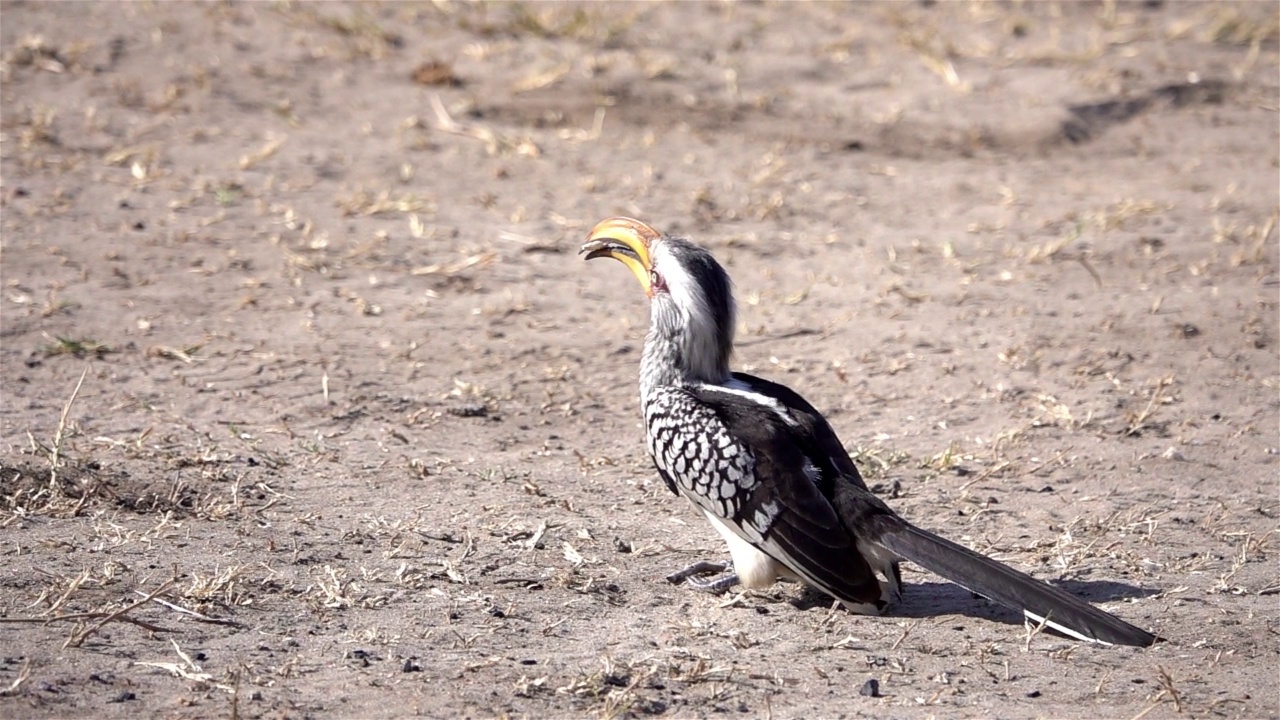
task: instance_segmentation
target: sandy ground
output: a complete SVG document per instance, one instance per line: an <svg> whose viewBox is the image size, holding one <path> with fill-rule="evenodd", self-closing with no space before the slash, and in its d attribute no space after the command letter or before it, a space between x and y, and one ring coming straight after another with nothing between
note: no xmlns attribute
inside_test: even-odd
<svg viewBox="0 0 1280 720"><path fill-rule="evenodd" d="M1280 363L1277 359L1278 30L1274 3L519 4L61 3L0 3L3 278L0 337L0 715L7 717L961 717L1277 717L1277 557ZM725 552L717 536L655 476L642 447L634 379L648 311L625 269L575 256L587 228L611 214L628 214L709 245L733 274L742 310L736 366L792 385L827 413L874 485L907 517L1073 591L1168 639L1154 649L1101 648L1027 631L1014 615L915 570L904 603L886 618L857 617L802 598L796 586L716 598L665 583L668 570Z"/></svg>

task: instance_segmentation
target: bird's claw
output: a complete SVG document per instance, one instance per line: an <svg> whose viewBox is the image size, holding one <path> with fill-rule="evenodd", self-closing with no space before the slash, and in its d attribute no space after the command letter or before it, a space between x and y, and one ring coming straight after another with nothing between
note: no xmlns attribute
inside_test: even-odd
<svg viewBox="0 0 1280 720"><path fill-rule="evenodd" d="M733 567L730 563L706 561L699 561L669 575L665 579L674 584L685 583L697 590L714 594L721 594L739 583L739 579L737 575L729 570ZM706 580L699 578L700 575L712 575L726 572L730 572L726 575Z"/></svg>
<svg viewBox="0 0 1280 720"><path fill-rule="evenodd" d="M699 561L668 575L666 579L673 584L678 584L697 575L716 574L724 572L731 567L730 563L707 561Z"/></svg>
<svg viewBox="0 0 1280 720"><path fill-rule="evenodd" d="M724 593L740 583L740 578L734 573L730 573L716 578L705 580L693 577L688 578L686 582L689 586L697 590L711 594L719 595Z"/></svg>

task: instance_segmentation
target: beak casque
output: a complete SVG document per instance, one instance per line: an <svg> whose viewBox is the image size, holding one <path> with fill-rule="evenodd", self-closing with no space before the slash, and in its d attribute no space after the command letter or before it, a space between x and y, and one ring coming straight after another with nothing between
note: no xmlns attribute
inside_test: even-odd
<svg viewBox="0 0 1280 720"><path fill-rule="evenodd" d="M651 227L640 221L624 217L613 217L598 223L591 231L580 251L588 260L603 257L611 257L624 263L638 279L647 295L652 296L651 278L652 264L649 245L661 235Z"/></svg>

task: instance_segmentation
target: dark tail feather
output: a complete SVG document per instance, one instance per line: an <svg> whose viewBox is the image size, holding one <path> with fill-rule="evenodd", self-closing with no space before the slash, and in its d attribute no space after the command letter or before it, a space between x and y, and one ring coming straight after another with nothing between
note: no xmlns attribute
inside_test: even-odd
<svg viewBox="0 0 1280 720"><path fill-rule="evenodd" d="M880 545L891 552L973 592L1003 605L1021 611L1032 621L1084 641L1145 647L1156 643L1156 636L1095 607L1087 602L990 558L907 523L897 516L886 514L875 518L874 527L859 533L860 537Z"/></svg>

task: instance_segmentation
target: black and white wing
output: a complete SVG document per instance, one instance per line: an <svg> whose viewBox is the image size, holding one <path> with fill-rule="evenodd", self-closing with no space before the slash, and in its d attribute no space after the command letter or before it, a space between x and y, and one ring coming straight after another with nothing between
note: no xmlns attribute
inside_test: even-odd
<svg viewBox="0 0 1280 720"><path fill-rule="evenodd" d="M715 421L703 430L719 442L734 442L752 461L748 479L725 486L725 478L709 478L698 492L685 492L704 509L726 520L731 527L763 553L783 564L808 584L850 605L884 607L884 597L875 570L886 575L894 592L898 583L894 559L903 558L989 599L1023 613L1029 619L1077 639L1110 644L1150 646L1156 637L1064 591L1004 564L908 523L852 478L841 475L812 426L799 423L779 400L739 389L705 385L690 390L698 405L714 414ZM736 487L733 492L706 489Z"/></svg>
<svg viewBox="0 0 1280 720"><path fill-rule="evenodd" d="M862 611L879 611L885 604L881 587L870 564L816 481L832 470L812 433L777 405L762 401L754 393L708 385L672 392L667 402L679 422L650 422L649 435L655 461L666 479L701 508L768 557L774 559L806 583Z"/></svg>
<svg viewBox="0 0 1280 720"><path fill-rule="evenodd" d="M812 441L818 454L826 460L837 474L864 489L867 487L856 466L836 434L824 416L799 394L786 386L744 373L738 372L732 374L732 382L747 391L770 398L785 408L790 415Z"/></svg>

